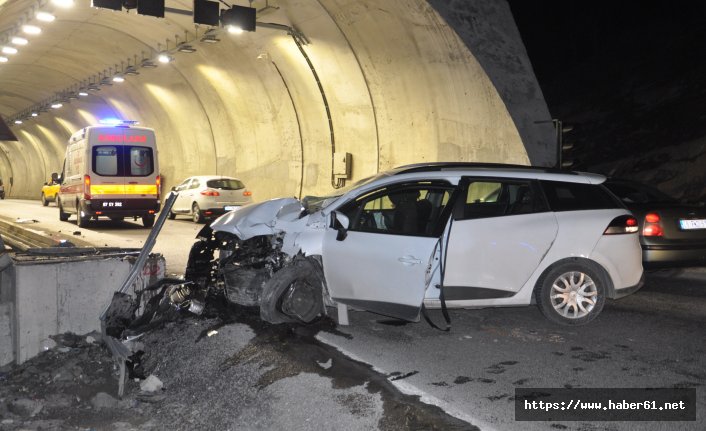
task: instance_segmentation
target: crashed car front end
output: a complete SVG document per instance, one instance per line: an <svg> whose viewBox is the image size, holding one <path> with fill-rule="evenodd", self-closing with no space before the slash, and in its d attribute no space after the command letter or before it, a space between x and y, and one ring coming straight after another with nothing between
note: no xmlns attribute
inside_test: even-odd
<svg viewBox="0 0 706 431"><path fill-rule="evenodd" d="M185 276L187 280L195 283L204 291L222 292L229 302L245 306L260 306L262 319L275 323L290 321L310 322L326 312L322 302L327 298L320 257L326 217L322 211L308 212L299 200L292 198L281 198L245 206L222 216L201 231L191 250ZM276 301L268 305L267 301Z"/></svg>

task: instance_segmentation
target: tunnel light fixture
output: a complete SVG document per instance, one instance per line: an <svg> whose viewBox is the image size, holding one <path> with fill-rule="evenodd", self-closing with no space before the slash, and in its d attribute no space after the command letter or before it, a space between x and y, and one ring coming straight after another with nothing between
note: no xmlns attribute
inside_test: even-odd
<svg viewBox="0 0 706 431"><path fill-rule="evenodd" d="M139 73L135 67L133 66L129 66L124 70L124 74L133 76L135 75L139 75Z"/></svg>
<svg viewBox="0 0 706 431"><path fill-rule="evenodd" d="M125 81L125 79L122 74L117 74L113 76L112 81L114 82L121 83Z"/></svg>
<svg viewBox="0 0 706 431"><path fill-rule="evenodd" d="M51 3L56 6L62 8L69 8L74 6L74 0L52 0Z"/></svg>
<svg viewBox="0 0 706 431"><path fill-rule="evenodd" d="M220 17L222 24L228 28L229 32L233 32L230 28L238 28L240 32L247 31L255 31L256 25L256 9L249 7L239 6L235 5L228 9L221 10L221 17Z"/></svg>
<svg viewBox="0 0 706 431"><path fill-rule="evenodd" d="M33 35L37 35L41 33L42 31L40 27L33 25L23 25L22 27L22 31L26 34Z"/></svg>
<svg viewBox="0 0 706 431"><path fill-rule="evenodd" d="M245 31L240 27L235 25L228 25L226 28L229 33L232 34L241 34Z"/></svg>
<svg viewBox="0 0 706 431"><path fill-rule="evenodd" d="M48 22L53 22L56 18L54 15L48 12L44 11L38 11L35 16L39 21Z"/></svg>
<svg viewBox="0 0 706 431"><path fill-rule="evenodd" d="M2 53L12 55L16 54L18 51L16 48L8 46L3 46L1 50Z"/></svg>
<svg viewBox="0 0 706 431"><path fill-rule="evenodd" d="M201 42L208 43L216 43L220 42L220 38L219 40L215 35L211 34L205 34L200 40Z"/></svg>
<svg viewBox="0 0 706 431"><path fill-rule="evenodd" d="M4 56L0 56L0 63L4 63L8 62L8 58Z"/></svg>
<svg viewBox="0 0 706 431"><path fill-rule="evenodd" d="M38 117L39 113L35 111L31 112L31 117Z"/></svg>
<svg viewBox="0 0 706 431"><path fill-rule="evenodd" d="M77 93L79 97L86 97L90 94L85 91L80 91Z"/></svg>
<svg viewBox="0 0 706 431"><path fill-rule="evenodd" d="M14 122L14 124L23 124L23 121L19 119L16 119Z"/></svg>
<svg viewBox="0 0 706 431"><path fill-rule="evenodd" d="M11 40L11 43L18 46L23 46L28 44L28 40L24 38L18 36L14 36Z"/></svg>
<svg viewBox="0 0 706 431"><path fill-rule="evenodd" d="M143 59L141 63L141 67L146 68L155 68L158 66L154 62L148 59Z"/></svg>
<svg viewBox="0 0 706 431"><path fill-rule="evenodd" d="M166 64L171 62L175 59L167 52L161 52L158 56L158 58L157 58L160 63Z"/></svg>
<svg viewBox="0 0 706 431"><path fill-rule="evenodd" d="M61 102L55 102L50 105L52 109L58 109L64 106L63 105Z"/></svg>
<svg viewBox="0 0 706 431"><path fill-rule="evenodd" d="M181 43L180 45L179 43L177 50L180 52L188 53L192 53L196 52L196 49L190 45L185 43Z"/></svg>

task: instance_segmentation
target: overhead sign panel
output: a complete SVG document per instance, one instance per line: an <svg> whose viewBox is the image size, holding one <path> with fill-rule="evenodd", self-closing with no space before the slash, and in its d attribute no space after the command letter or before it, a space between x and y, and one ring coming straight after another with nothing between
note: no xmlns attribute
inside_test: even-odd
<svg viewBox="0 0 706 431"><path fill-rule="evenodd" d="M142 15L146 15L164 18L165 12L165 0L138 0L137 5L137 13Z"/></svg>
<svg viewBox="0 0 706 431"><path fill-rule="evenodd" d="M219 26L219 3L215 1L205 0L194 0L194 6L193 10L194 16L194 23L212 26Z"/></svg>

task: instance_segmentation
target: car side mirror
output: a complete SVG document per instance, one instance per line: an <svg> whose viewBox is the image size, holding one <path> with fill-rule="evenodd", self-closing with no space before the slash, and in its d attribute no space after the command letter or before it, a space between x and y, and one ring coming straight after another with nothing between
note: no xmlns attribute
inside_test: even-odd
<svg viewBox="0 0 706 431"><path fill-rule="evenodd" d="M350 222L348 217L344 214L338 211L331 212L331 218L330 227L337 230L336 241L343 241L347 236L347 232Z"/></svg>

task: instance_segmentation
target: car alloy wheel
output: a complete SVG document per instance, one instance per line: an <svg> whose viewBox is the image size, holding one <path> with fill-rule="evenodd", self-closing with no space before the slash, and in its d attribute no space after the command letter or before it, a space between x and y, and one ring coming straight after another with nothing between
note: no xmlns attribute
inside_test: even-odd
<svg viewBox="0 0 706 431"><path fill-rule="evenodd" d="M552 268L539 279L535 292L537 305L542 313L550 320L557 323L567 325L581 325L590 322L601 312L605 302L606 294L606 283L602 268L593 262L572 258L563 261Z"/></svg>
<svg viewBox="0 0 706 431"><path fill-rule="evenodd" d="M197 203L193 203L192 208L192 218L194 223L202 223L203 221L203 217L201 214L199 205Z"/></svg>
<svg viewBox="0 0 706 431"><path fill-rule="evenodd" d="M41 201L43 206L48 206L48 202L49 203L44 194L43 192L41 195Z"/></svg>

